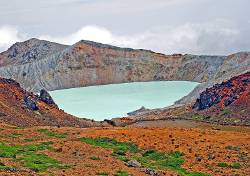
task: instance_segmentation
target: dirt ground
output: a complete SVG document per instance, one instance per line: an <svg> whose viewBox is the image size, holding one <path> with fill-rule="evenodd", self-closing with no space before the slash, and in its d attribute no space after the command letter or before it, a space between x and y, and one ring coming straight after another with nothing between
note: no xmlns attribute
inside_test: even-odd
<svg viewBox="0 0 250 176"><path fill-rule="evenodd" d="M85 137L97 138L98 137L108 137L123 142L129 142L138 145L140 149L151 150L155 150L168 153L172 151L178 151L184 153L184 157L185 161L183 166L186 170L194 172L194 171L201 172L217 176L247 176L250 172L250 162L249 158L250 146L250 128L245 127L213 126L202 124L193 126L183 124L178 122L177 125L167 122L164 126L162 121L157 124L150 125L148 124L143 124L120 128L88 128L84 129L78 128L58 128L46 127L24 128L18 128L3 124L0 125L0 138L2 143L10 145L24 145L49 141L53 142L52 146L53 150L46 149L39 152L47 155L70 167L61 169L55 168L50 168L43 172L36 172L24 166L22 162L16 159L0 157L0 164L17 168L16 170L0 170L0 175L36 175L75 176L101 175L101 173L105 173L109 175L114 175L119 171L125 171L130 174L137 176L146 175L145 168L139 168L129 167L122 161L112 156L112 150L90 145L80 141L79 139ZM37 130L45 128L56 134L68 134L64 137L50 136ZM239 163L241 168L223 167L219 167L218 163ZM176 171L168 170L158 172L162 175L177 175ZM99 159L92 159L96 157Z"/></svg>

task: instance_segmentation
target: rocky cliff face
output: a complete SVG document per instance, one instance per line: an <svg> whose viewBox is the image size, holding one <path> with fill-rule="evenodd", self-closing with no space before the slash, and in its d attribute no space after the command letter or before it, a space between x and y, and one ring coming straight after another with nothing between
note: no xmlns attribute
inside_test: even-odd
<svg viewBox="0 0 250 176"><path fill-rule="evenodd" d="M184 97L180 100L175 103L177 104L188 104L193 103L200 94L208 88L211 87L216 84L220 84L221 83L241 74L246 73L250 71L250 52L241 52L239 53L233 54L226 57L223 62L218 68L216 72L212 77L212 78L205 82L199 85L188 95Z"/></svg>
<svg viewBox="0 0 250 176"><path fill-rule="evenodd" d="M200 82L205 82L213 78L216 73L227 57L221 56L206 56L184 55L165 55L146 50L137 50L126 48L121 48L88 41L80 41L74 45L66 47L67 46L56 45L58 49L54 53L48 52L43 58L42 56L36 59L29 60L29 62L19 62L15 64L8 63L3 59L1 60L2 64L0 68L0 76L17 80L25 89L36 92L42 89L52 90L101 84L116 83L139 81L168 80L186 80ZM34 40L33 43L47 43L46 41ZM26 47L25 42L17 44L23 46L22 49ZM14 49L10 49L3 54L7 55ZM43 46L42 44L33 44L36 46ZM38 47L37 50L45 50ZM23 49L25 54L27 49Z"/></svg>
<svg viewBox="0 0 250 176"><path fill-rule="evenodd" d="M190 117L210 122L214 122L222 124L245 125L250 125L250 117L249 119L250 111L250 72L246 72L248 73L243 74L230 78L230 79L219 84L217 84L209 88L202 92L193 107L193 110Z"/></svg>
<svg viewBox="0 0 250 176"><path fill-rule="evenodd" d="M245 99L250 95L250 72L243 74L232 78L220 84L217 84L210 88L208 88L203 92L200 95L193 107L193 109L200 110L208 109L209 108L213 106L217 105L222 109L237 101L241 101Z"/></svg>
<svg viewBox="0 0 250 176"><path fill-rule="evenodd" d="M31 93L26 91L20 87L19 83L13 80L0 78L0 122L4 122L10 124L23 127L32 126L61 126L84 127L99 126L106 125L103 123L95 122L90 120L84 119L80 119L66 113L58 108L51 98L47 92L41 91L40 97Z"/></svg>

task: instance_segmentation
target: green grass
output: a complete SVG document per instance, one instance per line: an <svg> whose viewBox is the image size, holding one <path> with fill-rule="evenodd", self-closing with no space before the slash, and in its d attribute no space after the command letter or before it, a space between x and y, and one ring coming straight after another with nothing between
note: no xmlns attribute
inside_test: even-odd
<svg viewBox="0 0 250 176"><path fill-rule="evenodd" d="M229 165L227 163L221 162L217 164L219 167L229 167Z"/></svg>
<svg viewBox="0 0 250 176"><path fill-rule="evenodd" d="M53 143L51 142L42 142L44 143L37 144L13 146L2 143L0 143L0 157L8 158L12 158L16 160L21 162L24 166L34 171L38 172L45 171L50 168L64 168L65 166L63 165L58 161L44 154L38 153L36 152L41 151L46 149L50 149L53 147L49 146Z"/></svg>
<svg viewBox="0 0 250 176"><path fill-rule="evenodd" d="M245 152L239 152L238 156L241 160L245 161L243 160L247 160L247 158L248 154Z"/></svg>
<svg viewBox="0 0 250 176"><path fill-rule="evenodd" d="M232 113L233 112L229 109L225 108L222 110L221 111L222 115L227 115Z"/></svg>
<svg viewBox="0 0 250 176"><path fill-rule="evenodd" d="M53 150L53 149L50 145L54 143L52 142L42 142L44 143L37 144L33 144L27 145L24 147L24 151L31 151L36 152L36 151L48 149L49 150Z"/></svg>
<svg viewBox="0 0 250 176"><path fill-rule="evenodd" d="M36 140L33 138L27 138L23 140L26 142L32 142Z"/></svg>
<svg viewBox="0 0 250 176"><path fill-rule="evenodd" d="M236 146L227 146L225 147L228 151L229 150L239 151L240 149L240 147Z"/></svg>
<svg viewBox="0 0 250 176"><path fill-rule="evenodd" d="M38 129L37 131L46 135L49 137L60 138L66 138L67 137L67 133L59 133L51 131L47 129Z"/></svg>
<svg viewBox="0 0 250 176"><path fill-rule="evenodd" d="M222 162L223 163L218 163L219 168L220 167L227 168L240 169L241 167L240 163L234 162L236 163L229 164Z"/></svg>
<svg viewBox="0 0 250 176"><path fill-rule="evenodd" d="M204 118L204 116L197 113L196 113L192 115L192 119L199 120L205 119Z"/></svg>
<svg viewBox="0 0 250 176"><path fill-rule="evenodd" d="M20 152L21 147L13 146L6 145L2 143L0 143L0 157L9 158L16 158L16 154L19 152Z"/></svg>
<svg viewBox="0 0 250 176"><path fill-rule="evenodd" d="M154 169L169 169L169 168L177 170L184 162L184 160L181 156L183 155L179 154L171 153L169 154L161 152L153 151L155 150L149 150L151 151L147 151L140 156L136 156L133 158L137 160L143 165L141 166L148 167Z"/></svg>
<svg viewBox="0 0 250 176"><path fill-rule="evenodd" d="M8 167L4 165L0 165L0 172L2 170L6 170Z"/></svg>
<svg viewBox="0 0 250 176"><path fill-rule="evenodd" d="M230 166L231 168L236 169L240 169L241 167L240 163L232 163Z"/></svg>
<svg viewBox="0 0 250 176"><path fill-rule="evenodd" d="M150 151L147 151L140 156L135 156L134 159L138 160L142 165L143 167L150 168L157 170L166 170L170 169L176 171L179 175L184 176L208 176L208 174L206 174L198 172L189 172L184 169L181 167L184 162L183 156L184 154L180 152L165 153L152 150L148 150Z"/></svg>
<svg viewBox="0 0 250 176"><path fill-rule="evenodd" d="M9 168L4 164L1 162L0 163L0 170L5 170Z"/></svg>
<svg viewBox="0 0 250 176"><path fill-rule="evenodd" d="M11 134L7 137L13 138L17 138L23 136L22 134L14 133L12 134Z"/></svg>
<svg viewBox="0 0 250 176"><path fill-rule="evenodd" d="M96 156L91 156L90 159L93 160L100 160L100 158Z"/></svg>
<svg viewBox="0 0 250 176"><path fill-rule="evenodd" d="M12 169L16 169L14 168L3 165L0 164L0 172L1 170L8 171Z"/></svg>
<svg viewBox="0 0 250 176"><path fill-rule="evenodd" d="M28 153L24 153L21 159L24 163L24 167L25 166L30 169L36 172L40 172L45 171L49 168L58 168L60 169L65 167L58 161L52 158L51 158L44 154L39 154L32 152L26 152Z"/></svg>
<svg viewBox="0 0 250 176"><path fill-rule="evenodd" d="M120 171L115 172L117 173L113 175L115 176L128 176L129 175L128 172L119 170Z"/></svg>
<svg viewBox="0 0 250 176"><path fill-rule="evenodd" d="M139 151L137 146L135 144L124 142L119 142L115 140L108 138L95 138L97 139L89 138L82 138L79 140L88 144L105 148L113 149L113 152L116 153L121 153L123 154L127 152L133 153L137 153Z"/></svg>
<svg viewBox="0 0 250 176"><path fill-rule="evenodd" d="M141 150L139 150L138 146L134 144L125 142L120 142L113 139L105 138L81 138L80 141L84 142L91 145L110 149L113 151L112 156L116 157L118 159L126 162L131 159L135 159L135 160L139 161L144 168L150 168L158 170L166 170L170 169L175 171L181 176L208 176L208 174L201 173L197 172L189 172L184 169L181 167L184 162L183 156L184 154L178 151L169 153L160 152L153 150L149 150L144 152ZM118 176L126 174L128 173L117 173Z"/></svg>
<svg viewBox="0 0 250 176"><path fill-rule="evenodd" d="M240 169L241 167L240 163L232 163L230 166L231 168L236 169Z"/></svg>
<svg viewBox="0 0 250 176"><path fill-rule="evenodd" d="M112 155L115 157L119 160L126 162L130 161L129 160L129 158L125 156L117 155Z"/></svg>

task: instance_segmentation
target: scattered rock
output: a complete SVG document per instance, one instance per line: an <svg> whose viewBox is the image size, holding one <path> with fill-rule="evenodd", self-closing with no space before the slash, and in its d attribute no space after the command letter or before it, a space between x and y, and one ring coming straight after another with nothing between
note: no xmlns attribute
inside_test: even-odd
<svg viewBox="0 0 250 176"><path fill-rule="evenodd" d="M7 168L4 170L11 172L16 172L19 171L15 168Z"/></svg>
<svg viewBox="0 0 250 176"><path fill-rule="evenodd" d="M145 171L145 173L151 176L159 176L158 172L153 169L149 168L148 167Z"/></svg>
<svg viewBox="0 0 250 176"><path fill-rule="evenodd" d="M208 156L208 160L212 160L216 158L215 157L212 153L209 153Z"/></svg>
<svg viewBox="0 0 250 176"><path fill-rule="evenodd" d="M200 160L201 162L203 158L201 156L197 156L196 159L196 161L200 162Z"/></svg>
<svg viewBox="0 0 250 176"><path fill-rule="evenodd" d="M34 111L39 109L36 103L36 100L30 96L25 96L24 99L25 104L30 110Z"/></svg>
<svg viewBox="0 0 250 176"><path fill-rule="evenodd" d="M2 112L0 112L0 118L2 116L6 116L6 114Z"/></svg>
<svg viewBox="0 0 250 176"><path fill-rule="evenodd" d="M55 149L55 152L62 152L63 151L62 147Z"/></svg>
<svg viewBox="0 0 250 176"><path fill-rule="evenodd" d="M141 163L136 160L131 160L127 162L127 166L132 167L141 167Z"/></svg>
<svg viewBox="0 0 250 176"><path fill-rule="evenodd" d="M80 156L80 152L78 151L74 151L72 154L77 157L79 157Z"/></svg>

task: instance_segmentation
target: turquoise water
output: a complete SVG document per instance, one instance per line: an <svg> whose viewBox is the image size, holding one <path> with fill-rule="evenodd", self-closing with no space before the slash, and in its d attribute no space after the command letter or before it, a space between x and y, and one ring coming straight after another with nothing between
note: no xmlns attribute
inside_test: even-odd
<svg viewBox="0 0 250 176"><path fill-rule="evenodd" d="M177 100L188 94L190 92L198 85L198 83L185 81L159 81L155 82L142 82L128 83L118 84L102 85L86 87L68 89L52 91L50 93L53 98L60 108L66 112L79 117L84 117L96 120L100 120L109 119L116 117L126 116L127 113L138 109L142 106L146 108L160 108L168 106L173 104Z"/></svg>

